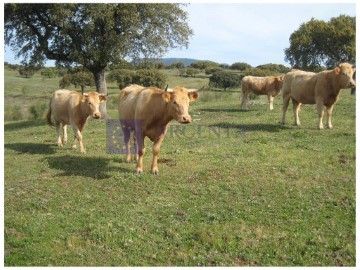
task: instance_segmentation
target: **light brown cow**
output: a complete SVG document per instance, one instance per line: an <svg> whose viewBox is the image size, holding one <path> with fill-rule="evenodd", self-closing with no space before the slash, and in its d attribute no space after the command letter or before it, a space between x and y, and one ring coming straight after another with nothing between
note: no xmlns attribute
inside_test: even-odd
<svg viewBox="0 0 360 270"><path fill-rule="evenodd" d="M124 141L127 152L126 162L131 162L130 148L130 142L131 132L134 131L134 135L136 148L135 150L137 163L136 170L139 174L143 172L143 158L145 150L144 140L146 136L154 143L153 148L153 158L151 166L151 172L158 175L158 156L161 144L166 134L168 123L174 119L180 123L187 124L191 122L191 116L188 114L189 102L198 99L198 93L192 90L181 87L176 87L170 92L166 92L154 87L147 88L136 85L132 85L120 91L119 111L119 115L124 135Z"/></svg>
<svg viewBox="0 0 360 270"><path fill-rule="evenodd" d="M87 121L90 116L97 119L101 117L101 113L99 111L99 104L107 99L106 95L99 94L96 92L91 92L84 94L74 91L63 89L54 92L50 100L49 109L47 115L47 121L50 126L54 126L51 120L51 116L53 115L55 122L57 133L57 143L60 148L67 142L67 125L71 125L74 132L74 140L71 147L76 150L76 142L79 141L81 153L86 153L82 141L82 136L81 132L85 127ZM63 130L63 138L61 138L61 126Z"/></svg>
<svg viewBox="0 0 360 270"><path fill-rule="evenodd" d="M353 78L353 74L355 71L355 67L348 63L343 63L331 70L323 71L319 73L308 72L297 70L292 71L286 74L284 81L282 90L283 102L283 113L281 121L281 124L285 124L285 115L291 98L293 104L295 120L295 125L300 126L299 113L301 104L317 104L318 120L318 128L323 130L323 107L325 106L327 110L328 120L328 127L333 129L332 120L332 114L333 108L338 99L339 95L341 89L350 88L355 86L355 82Z"/></svg>
<svg viewBox="0 0 360 270"><path fill-rule="evenodd" d="M273 110L273 101L274 97L278 95L282 86L283 78L284 80L284 75L280 76L270 76L264 77L246 76L243 78L241 83L242 97L241 110L247 110L247 106L249 99L249 94L252 92L257 95L267 95L269 103L270 110Z"/></svg>

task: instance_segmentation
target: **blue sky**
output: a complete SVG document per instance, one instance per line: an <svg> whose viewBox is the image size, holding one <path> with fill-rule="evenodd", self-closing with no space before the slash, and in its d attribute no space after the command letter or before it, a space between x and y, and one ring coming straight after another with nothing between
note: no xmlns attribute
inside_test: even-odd
<svg viewBox="0 0 360 270"><path fill-rule="evenodd" d="M356 5L352 3L340 3L331 2L318 4L307 3L303 4L297 3L226 3L192 3L183 8L188 12L190 26L194 32L188 48L170 50L164 57L184 57L230 64L237 62L245 62L255 66L268 63L272 63L288 65L284 59L284 49L289 47L289 38L292 33L299 28L300 24L307 22L313 18L327 21L331 18L344 14L352 16L356 16ZM14 58L14 53L6 46L3 60L14 64L21 61Z"/></svg>

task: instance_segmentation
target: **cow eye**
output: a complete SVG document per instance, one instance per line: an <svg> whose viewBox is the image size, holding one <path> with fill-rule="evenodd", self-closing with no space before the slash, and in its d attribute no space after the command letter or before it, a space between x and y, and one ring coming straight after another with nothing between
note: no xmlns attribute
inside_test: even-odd
<svg viewBox="0 0 360 270"><path fill-rule="evenodd" d="M175 101L173 101L173 104L175 105L179 104Z"/></svg>
<svg viewBox="0 0 360 270"><path fill-rule="evenodd" d="M92 103L90 102L87 103L90 105L92 105Z"/></svg>

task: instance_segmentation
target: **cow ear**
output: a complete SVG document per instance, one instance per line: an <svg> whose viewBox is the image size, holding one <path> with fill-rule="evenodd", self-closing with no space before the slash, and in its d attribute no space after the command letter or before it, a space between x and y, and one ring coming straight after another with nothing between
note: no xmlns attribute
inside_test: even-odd
<svg viewBox="0 0 360 270"><path fill-rule="evenodd" d="M336 67L335 70L335 74L338 75L341 73L341 68L340 67Z"/></svg>
<svg viewBox="0 0 360 270"><path fill-rule="evenodd" d="M356 72L356 66L352 66L353 73L354 72Z"/></svg>
<svg viewBox="0 0 360 270"><path fill-rule="evenodd" d="M188 93L188 94L190 101L194 101L198 98L199 94L196 92L192 92Z"/></svg>
<svg viewBox="0 0 360 270"><path fill-rule="evenodd" d="M103 102L107 100L107 95L99 95L100 102Z"/></svg>
<svg viewBox="0 0 360 270"><path fill-rule="evenodd" d="M171 98L171 94L168 92L163 92L162 95L163 100L167 103L170 102Z"/></svg>

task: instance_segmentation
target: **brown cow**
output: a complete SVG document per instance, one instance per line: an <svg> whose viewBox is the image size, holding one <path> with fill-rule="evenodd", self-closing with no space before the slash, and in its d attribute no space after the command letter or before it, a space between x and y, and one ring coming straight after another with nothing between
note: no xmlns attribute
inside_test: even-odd
<svg viewBox="0 0 360 270"><path fill-rule="evenodd" d="M342 63L332 70L328 70L318 73L308 72L297 70L292 71L286 74L284 81L282 90L283 102L283 115L281 120L281 124L285 124L285 115L291 98L293 104L295 119L295 125L300 126L299 113L301 104L317 104L317 109L319 118L318 123L318 128L323 130L323 107L325 106L327 110L328 120L328 127L333 129L332 120L332 111L334 106L338 99L339 95L341 89L355 87L355 82L353 78L353 74L355 71L355 67L348 63Z"/></svg>
<svg viewBox="0 0 360 270"><path fill-rule="evenodd" d="M249 99L248 95L252 92L257 95L267 95L269 103L270 110L273 110L273 101L274 97L278 95L282 86L283 78L284 80L284 76L276 76L278 77L272 76L262 77L246 76L243 78L241 83L242 97L241 110L247 110L247 106Z"/></svg>
<svg viewBox="0 0 360 270"><path fill-rule="evenodd" d="M74 140L71 147L76 150L76 142L78 139L80 146L80 153L86 153L82 141L82 136L81 132L84 128L90 116L97 119L101 117L101 113L99 111L99 104L107 99L106 95L99 94L96 92L91 92L84 94L74 91L63 89L54 92L50 100L49 109L47 115L47 121L50 126L54 126L51 120L51 114L54 118L57 132L57 143L60 148L67 142L67 125L71 125L74 132ZM63 132L63 137L62 139L60 130L62 126Z"/></svg>
<svg viewBox="0 0 360 270"><path fill-rule="evenodd" d="M120 92L119 111L119 115L124 135L124 141L127 152L126 162L131 162L131 157L129 148L130 142L131 132L134 131L136 157L137 161L136 171L139 173L143 172L143 158L145 150L144 140L146 136L154 143L153 148L153 159L151 167L151 172L158 175L158 156L161 144L163 140L167 130L168 123L174 119L180 123L186 124L191 122L191 116L188 114L189 102L198 99L198 92L191 92L187 89L182 87L176 87L170 92L165 92L157 88L152 87L146 88L135 84L125 88Z"/></svg>

